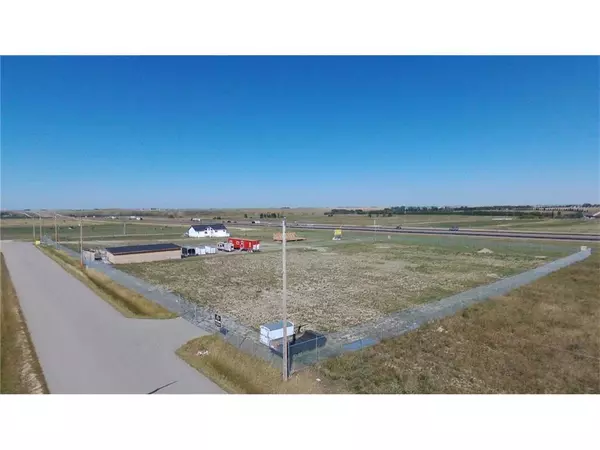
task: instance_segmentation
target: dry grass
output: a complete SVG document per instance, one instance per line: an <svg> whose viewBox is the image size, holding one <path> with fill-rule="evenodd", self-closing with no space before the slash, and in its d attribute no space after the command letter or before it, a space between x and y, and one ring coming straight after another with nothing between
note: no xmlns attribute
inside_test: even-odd
<svg viewBox="0 0 600 450"><path fill-rule="evenodd" d="M376 244L358 242L330 246L297 247L288 253L288 311L293 321L323 332L339 330L381 317L395 311L494 281L501 277L545 263L533 255L479 254L474 250L463 251L390 242ZM226 257L191 258L184 260L125 265L120 268L152 283L163 286L203 305L207 305L246 324L255 328L278 317L281 297L281 252L263 252L252 254L230 255Z"/></svg>
<svg viewBox="0 0 600 450"><path fill-rule="evenodd" d="M190 365L211 379L227 392L235 394L318 394L332 392L327 387L317 380L313 372L307 370L293 375L285 384L282 380L281 372L259 359L243 352L216 336L212 335L198 338L190 341L177 350L177 354Z"/></svg>
<svg viewBox="0 0 600 450"><path fill-rule="evenodd" d="M599 275L600 255L596 253L586 260L559 271L507 295L467 309L456 315L428 325L416 331L394 339L387 340L370 348L327 361L321 367L322 376L339 383L351 392L359 393L600 393L600 304Z"/></svg>
<svg viewBox="0 0 600 450"><path fill-rule="evenodd" d="M30 336L28 331L26 322L20 307L18 298L5 263L4 257L0 252L1 276L1 286L0 303L1 315L0 322L1 326L0 343L0 394L39 394L48 393L48 389Z"/></svg>
<svg viewBox="0 0 600 450"><path fill-rule="evenodd" d="M93 269L87 269L83 270L79 267L79 263L63 252L50 247L43 246L39 248L68 272L84 283L126 317L137 318L170 319L178 316L176 314L169 311L161 306L139 294L118 284L105 275Z"/></svg>

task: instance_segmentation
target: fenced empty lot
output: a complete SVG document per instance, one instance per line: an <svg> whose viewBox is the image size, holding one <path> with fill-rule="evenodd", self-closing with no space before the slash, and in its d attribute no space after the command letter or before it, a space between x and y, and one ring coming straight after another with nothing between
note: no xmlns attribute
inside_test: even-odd
<svg viewBox="0 0 600 450"><path fill-rule="evenodd" d="M591 257L546 276L506 294L472 306L452 316L433 322L402 336L384 340L376 345L325 361L319 367L322 377L336 383L352 393L376 393L380 394L409 393L416 394L431 393L486 394L503 393L534 394L568 393L587 394L600 393L600 316L598 282L600 255L595 247Z"/></svg>
<svg viewBox="0 0 600 450"><path fill-rule="evenodd" d="M574 246L545 245L496 241L401 237L395 237L376 242L363 234L355 238L349 237L343 242L332 242L329 234L305 232L308 241L290 246L288 257L288 311L292 321L322 332L337 331L385 316L389 313L456 293L538 266L554 258L573 252ZM281 298L281 253L277 251L266 251L261 253L229 255L225 257L198 257L184 260L125 265L119 268L148 281L175 292L201 305L207 306L254 328L279 317Z"/></svg>

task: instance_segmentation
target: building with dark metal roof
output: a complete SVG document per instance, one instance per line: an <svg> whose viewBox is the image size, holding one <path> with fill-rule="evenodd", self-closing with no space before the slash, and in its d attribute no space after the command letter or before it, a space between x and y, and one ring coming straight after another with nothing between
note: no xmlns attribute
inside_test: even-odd
<svg viewBox="0 0 600 450"><path fill-rule="evenodd" d="M148 262L169 259L181 259L181 246L171 243L160 243L158 244L150 244L123 246L106 248L106 256L109 262L114 264L125 263Z"/></svg>

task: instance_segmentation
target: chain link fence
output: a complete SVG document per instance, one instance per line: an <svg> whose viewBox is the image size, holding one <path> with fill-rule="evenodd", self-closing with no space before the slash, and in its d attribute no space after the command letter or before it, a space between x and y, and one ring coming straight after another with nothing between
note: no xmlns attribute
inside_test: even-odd
<svg viewBox="0 0 600 450"><path fill-rule="evenodd" d="M328 334L326 343L320 349L315 343L313 348L296 356L293 367L297 370L324 360L350 351L354 351L374 345L384 339L395 337L416 329L429 322L453 315L459 311L493 297L500 296L558 270L583 260L591 255L591 249L583 249L578 252L536 268L495 282L491 284L474 288L458 294L447 297L437 301L402 310L384 317L378 320L360 325L340 332Z"/></svg>
<svg viewBox="0 0 600 450"><path fill-rule="evenodd" d="M365 323L340 332L317 336L313 339L306 340L290 344L288 353L290 357L290 372L301 369L347 352L355 351L374 345L384 339L396 337L415 329L426 323L449 316L476 303L482 302L492 297L503 295L514 289L530 283L546 275L590 257L591 249L582 249L580 251L525 272L436 301L399 311L372 322ZM243 325L230 318L222 318L220 328L215 323L215 312L163 288L155 286L117 269L111 265L100 261L86 260L85 265L105 274L118 283L154 301L209 333L215 334L244 352L262 359L282 370L282 353L270 348L259 342L259 332ZM45 235L42 243L54 246L79 260L80 254L53 241Z"/></svg>

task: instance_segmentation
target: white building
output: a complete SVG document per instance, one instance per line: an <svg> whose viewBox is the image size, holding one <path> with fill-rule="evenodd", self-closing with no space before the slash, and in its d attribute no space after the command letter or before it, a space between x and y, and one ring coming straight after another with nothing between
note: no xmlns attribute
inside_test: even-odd
<svg viewBox="0 0 600 450"><path fill-rule="evenodd" d="M187 236L196 238L207 237L229 237L230 234L224 224L211 224L209 225L192 225L186 233Z"/></svg>

